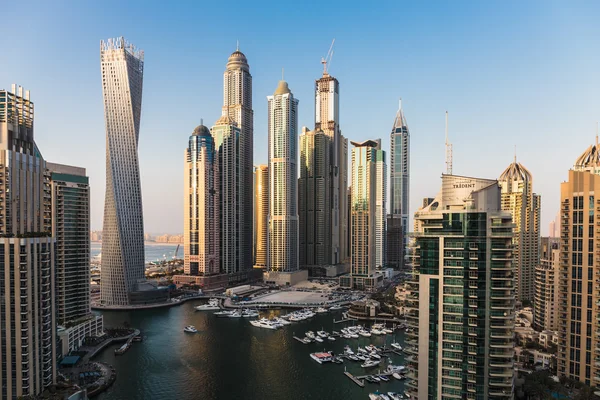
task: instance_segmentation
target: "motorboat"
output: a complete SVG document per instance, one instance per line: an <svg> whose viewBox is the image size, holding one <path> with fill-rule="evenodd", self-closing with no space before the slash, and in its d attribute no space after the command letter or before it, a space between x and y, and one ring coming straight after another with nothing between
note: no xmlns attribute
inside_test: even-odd
<svg viewBox="0 0 600 400"><path fill-rule="evenodd" d="M229 318L240 318L242 317L242 313L238 310L235 311L228 315Z"/></svg>
<svg viewBox="0 0 600 400"><path fill-rule="evenodd" d="M369 395L369 400L380 400L381 398L379 394L371 393Z"/></svg>
<svg viewBox="0 0 600 400"><path fill-rule="evenodd" d="M383 375L379 375L378 377L383 381L385 382L389 382L390 380L387 376Z"/></svg>
<svg viewBox="0 0 600 400"><path fill-rule="evenodd" d="M367 359L364 355L360 354L359 353L356 357L361 361L366 361Z"/></svg>
<svg viewBox="0 0 600 400"><path fill-rule="evenodd" d="M215 312L214 314L215 316L220 317L229 317L230 314L234 313L234 311L228 310L223 310L225 311Z"/></svg>
<svg viewBox="0 0 600 400"><path fill-rule="evenodd" d="M359 336L359 335L355 333L351 333L349 334L350 338L358 338Z"/></svg>
<svg viewBox="0 0 600 400"><path fill-rule="evenodd" d="M291 322L288 321L284 319L280 318L275 318L274 321L279 324L284 325L291 325Z"/></svg>
<svg viewBox="0 0 600 400"><path fill-rule="evenodd" d="M361 347L358 347L358 352L366 354L367 352L368 354L368 351Z"/></svg>
<svg viewBox="0 0 600 400"><path fill-rule="evenodd" d="M379 365L380 361L370 360L368 360L361 364L361 367L365 368L369 368L374 367L378 365Z"/></svg>
<svg viewBox="0 0 600 400"><path fill-rule="evenodd" d="M394 372L392 375L395 379L400 380L404 379L402 378L404 377L399 374L400 373Z"/></svg>
<svg viewBox="0 0 600 400"><path fill-rule="evenodd" d="M315 335L313 331L309 331L305 333L306 336L312 339L315 339Z"/></svg>
<svg viewBox="0 0 600 400"><path fill-rule="evenodd" d="M314 340L321 343L323 342L323 339L321 337L317 336L315 336Z"/></svg>
<svg viewBox="0 0 600 400"><path fill-rule="evenodd" d="M375 328L372 328L370 332L373 334L378 335L382 335L382 331L379 330Z"/></svg>
<svg viewBox="0 0 600 400"><path fill-rule="evenodd" d="M258 321L261 328L263 328L275 330L279 328L279 326L271 322L272 321L261 319L263 320Z"/></svg>
<svg viewBox="0 0 600 400"><path fill-rule="evenodd" d="M350 347L349 346L345 346L345 349L344 347L345 354L349 355L353 355L354 353Z"/></svg>
<svg viewBox="0 0 600 400"><path fill-rule="evenodd" d="M344 307L340 305L334 305L330 307L329 310L332 311L338 310L342 310Z"/></svg>
<svg viewBox="0 0 600 400"><path fill-rule="evenodd" d="M207 304L200 305L195 307L195 310L199 311L218 310L220 309L219 303L219 299L213 298L211 298Z"/></svg>
<svg viewBox="0 0 600 400"><path fill-rule="evenodd" d="M322 307L318 307L316 311L316 313L327 313L328 311L328 310Z"/></svg>
<svg viewBox="0 0 600 400"><path fill-rule="evenodd" d="M391 346L395 349L401 351L402 349L402 347L396 342L392 343L391 342Z"/></svg>
<svg viewBox="0 0 600 400"><path fill-rule="evenodd" d="M392 400L386 395L388 394L383 393L381 395L380 393L380 398L383 400Z"/></svg>
<svg viewBox="0 0 600 400"><path fill-rule="evenodd" d="M348 355L347 357L350 359L354 361L358 361L359 360L357 356L352 354Z"/></svg>
<svg viewBox="0 0 600 400"><path fill-rule="evenodd" d="M379 382L375 380L373 376L367 376L365 379L369 382L373 383L377 383ZM380 398L378 394L375 398L378 399Z"/></svg>
<svg viewBox="0 0 600 400"><path fill-rule="evenodd" d="M340 357L334 357L333 360L334 363L339 364L341 364L345 361Z"/></svg>
<svg viewBox="0 0 600 400"><path fill-rule="evenodd" d="M387 328L383 328L385 329L382 329L382 331L388 334L394 333L393 332L393 330Z"/></svg>
<svg viewBox="0 0 600 400"><path fill-rule="evenodd" d="M332 354L329 352L321 352L317 353L311 353L310 356L311 358L321 364L325 362L331 362L333 358Z"/></svg>
<svg viewBox="0 0 600 400"><path fill-rule="evenodd" d="M317 335L323 338L327 337L328 335L325 331L321 330L319 331L317 331Z"/></svg>
<svg viewBox="0 0 600 400"><path fill-rule="evenodd" d="M372 358L374 358L378 360L382 359L381 358L381 356L374 352L373 352L368 355Z"/></svg>
<svg viewBox="0 0 600 400"><path fill-rule="evenodd" d="M197 333L198 331L193 325L189 325L184 328L184 332L189 333Z"/></svg>
<svg viewBox="0 0 600 400"><path fill-rule="evenodd" d="M403 399L403 396L401 394L393 392L387 392L387 394L390 398L392 400L396 400Z"/></svg>
<svg viewBox="0 0 600 400"><path fill-rule="evenodd" d="M326 338L330 341L335 341L336 340L333 336L329 336Z"/></svg>
<svg viewBox="0 0 600 400"><path fill-rule="evenodd" d="M388 365L387 370L387 372L392 372L392 373L396 372L399 373L403 373L406 371L406 367L404 366L402 366Z"/></svg>
<svg viewBox="0 0 600 400"><path fill-rule="evenodd" d="M381 382L381 380L378 376L374 375L371 376L373 380L377 382Z"/></svg>
<svg viewBox="0 0 600 400"><path fill-rule="evenodd" d="M359 334L364 337L371 337L371 333L370 333L367 331L362 330L358 332L360 333Z"/></svg>

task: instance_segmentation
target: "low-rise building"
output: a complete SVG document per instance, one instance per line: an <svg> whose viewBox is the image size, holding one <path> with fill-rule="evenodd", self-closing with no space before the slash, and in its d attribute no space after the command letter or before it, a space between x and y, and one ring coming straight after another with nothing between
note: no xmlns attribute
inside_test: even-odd
<svg viewBox="0 0 600 400"><path fill-rule="evenodd" d="M69 352L78 350L83 343L85 338L90 337L98 337L103 335L103 315L91 315L82 319L73 321L65 326L59 326L57 331L61 345L61 355L65 357Z"/></svg>

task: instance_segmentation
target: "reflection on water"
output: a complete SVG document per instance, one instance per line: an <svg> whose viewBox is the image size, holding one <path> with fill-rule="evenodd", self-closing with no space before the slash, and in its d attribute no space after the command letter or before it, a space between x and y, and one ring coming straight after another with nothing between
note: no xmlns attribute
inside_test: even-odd
<svg viewBox="0 0 600 400"><path fill-rule="evenodd" d="M330 364L319 365L309 357L309 353L326 349L340 354L347 343L354 349L359 345L391 343L395 339L403 346L403 334L354 339L339 339L334 342L304 345L293 339L293 335L302 336L309 330L339 331L345 324L333 324L333 318L340 319L341 313L316 315L312 320L296 323L275 331L252 327L246 318L215 318L210 311L196 312L193 307L201 302L192 301L173 308L130 312L103 312L105 326L118 326L127 323L142 330L144 341L133 345L127 353L117 357L112 353L115 346L109 346L97 359L115 365L118 379L109 390L97 397L102 400L115 399L261 399L303 400L308 399L368 399L368 393L375 391L403 391L403 381L367 385L361 389L343 374L344 367L354 374L365 374L359 363L347 360L342 365ZM182 328L187 325L195 325L199 334L185 334ZM392 355L394 365L403 364L403 356Z"/></svg>

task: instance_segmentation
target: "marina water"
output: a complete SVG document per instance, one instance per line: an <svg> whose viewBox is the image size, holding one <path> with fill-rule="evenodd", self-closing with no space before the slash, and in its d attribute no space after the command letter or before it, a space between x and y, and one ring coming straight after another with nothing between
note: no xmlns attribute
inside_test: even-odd
<svg viewBox="0 0 600 400"><path fill-rule="evenodd" d="M234 399L255 400L278 399L292 400L321 399L368 399L369 392L404 392L404 382L392 378L389 383L374 384L366 382L362 389L343 374L345 368L354 375L374 374L386 368L387 360L384 356L381 366L366 370L360 367L360 362L347 360L342 364L328 363L321 365L310 358L310 353L326 349L342 355L346 343L356 352L357 345L365 346L371 343L381 347L386 342L388 347L394 340L404 347L404 332L366 338L352 339L339 338L334 342L303 344L293 339L294 334L303 338L306 331L338 331L351 323L334 324L333 320L343 318L340 311L317 315L311 319L291 324L275 331L253 327L246 318L216 318L211 311L195 311L194 307L202 301L191 301L175 307L131 312L103 312L105 327L129 325L142 331L144 341L133 345L124 355L114 356L114 350L118 345L109 346L95 359L114 365L118 376L112 387L97 398L101 400L117 400ZM392 353L390 357L394 365L404 365L404 353L400 356ZM193 325L199 330L197 334L183 333L183 327ZM261 317L275 316L286 311L261 311Z"/></svg>

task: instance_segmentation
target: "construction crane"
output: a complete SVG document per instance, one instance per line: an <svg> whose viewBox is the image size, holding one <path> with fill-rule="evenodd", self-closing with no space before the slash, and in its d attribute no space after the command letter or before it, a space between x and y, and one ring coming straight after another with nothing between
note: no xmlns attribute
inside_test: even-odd
<svg viewBox="0 0 600 400"><path fill-rule="evenodd" d="M453 154L452 145L449 141L448 134L448 111L446 111L445 118L445 137L446 157L446 161L445 159L446 167L446 174L448 175L452 175L452 169L453 167L452 162Z"/></svg>
<svg viewBox="0 0 600 400"><path fill-rule="evenodd" d="M333 48L335 41L335 37L332 42L326 57L321 59L321 63L323 64L323 75L328 74L328 64L330 66L334 51L333 52Z"/></svg>

